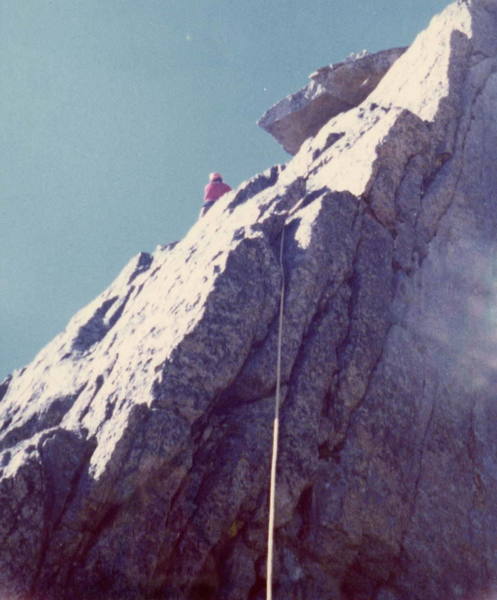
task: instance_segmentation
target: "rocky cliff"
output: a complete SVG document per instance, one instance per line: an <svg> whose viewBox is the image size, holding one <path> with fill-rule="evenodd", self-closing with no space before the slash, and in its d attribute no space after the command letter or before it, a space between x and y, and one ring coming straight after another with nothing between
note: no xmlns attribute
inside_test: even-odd
<svg viewBox="0 0 497 600"><path fill-rule="evenodd" d="M323 125L333 117L360 104L375 88L388 70L405 50L405 48L397 48L379 52L371 55L364 51L364 56L352 57L343 62L320 68L309 77L310 81L304 88L282 100L268 110L258 121L258 125L275 137L289 154L295 154L306 139L317 134Z"/></svg>
<svg viewBox="0 0 497 600"><path fill-rule="evenodd" d="M136 257L106 291L77 315L31 364L0 385L0 598L7 600L106 599L257 600L264 597L268 482L275 383L278 307L283 274L285 291L282 367L283 394L276 513L275 598L283 600L480 600L492 598L497 582L497 167L497 0L476 0L451 4L392 66L363 100L322 123L285 167L271 168L222 198L182 241ZM278 258L283 231L283 272Z"/></svg>

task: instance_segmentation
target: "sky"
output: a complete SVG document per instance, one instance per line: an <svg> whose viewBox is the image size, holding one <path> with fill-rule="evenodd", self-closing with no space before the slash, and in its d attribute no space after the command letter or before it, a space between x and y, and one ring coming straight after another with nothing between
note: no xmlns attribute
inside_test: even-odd
<svg viewBox="0 0 497 600"><path fill-rule="evenodd" d="M310 72L367 48L370 52L410 44L432 17L449 3L443 0L212 0L0 0L0 379L31 361L39 350L64 328L71 316L106 288L134 254L182 238L197 217L209 171L220 171L233 187L272 165L285 162L290 158L271 136L256 126L257 119L274 103L305 85Z"/></svg>

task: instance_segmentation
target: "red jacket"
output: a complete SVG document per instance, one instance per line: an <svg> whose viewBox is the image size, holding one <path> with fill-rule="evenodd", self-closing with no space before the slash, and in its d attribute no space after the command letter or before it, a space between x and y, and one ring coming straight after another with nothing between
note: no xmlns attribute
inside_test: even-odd
<svg viewBox="0 0 497 600"><path fill-rule="evenodd" d="M215 201L227 192L231 190L231 187L225 183L221 181L214 181L207 184L204 189L204 203L209 202Z"/></svg>

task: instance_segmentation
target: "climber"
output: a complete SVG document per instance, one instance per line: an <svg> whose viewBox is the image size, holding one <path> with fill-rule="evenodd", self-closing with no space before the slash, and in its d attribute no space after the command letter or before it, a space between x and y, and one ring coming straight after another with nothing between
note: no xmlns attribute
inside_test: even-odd
<svg viewBox="0 0 497 600"><path fill-rule="evenodd" d="M214 203L218 199L227 192L231 190L230 186L223 182L222 176L219 172L214 172L209 175L209 183L205 186L203 204L200 214L200 216L206 215L206 213Z"/></svg>

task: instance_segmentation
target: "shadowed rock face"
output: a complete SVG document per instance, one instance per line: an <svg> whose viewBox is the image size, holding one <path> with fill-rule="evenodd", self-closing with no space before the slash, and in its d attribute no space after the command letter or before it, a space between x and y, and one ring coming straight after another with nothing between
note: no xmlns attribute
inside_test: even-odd
<svg viewBox="0 0 497 600"><path fill-rule="evenodd" d="M279 296L282 274L278 259L283 228L285 287L282 376L283 384L276 526L275 598L303 600L481 600L491 598L497 575L497 363L496 313L497 191L497 10L496 1L455 3L434 19L361 105L327 122L285 168L275 167L224 196L181 242L135 258L108 289L83 311L24 369L0 384L0 597L10 600L102 599L255 600L264 598L267 506Z"/></svg>
<svg viewBox="0 0 497 600"><path fill-rule="evenodd" d="M394 48L321 68L310 76L310 82L298 92L287 97L269 109L258 121L258 125L275 137L285 150L291 154L296 154L304 141L313 136L333 117L358 105L371 93L388 70L405 50L405 48Z"/></svg>

